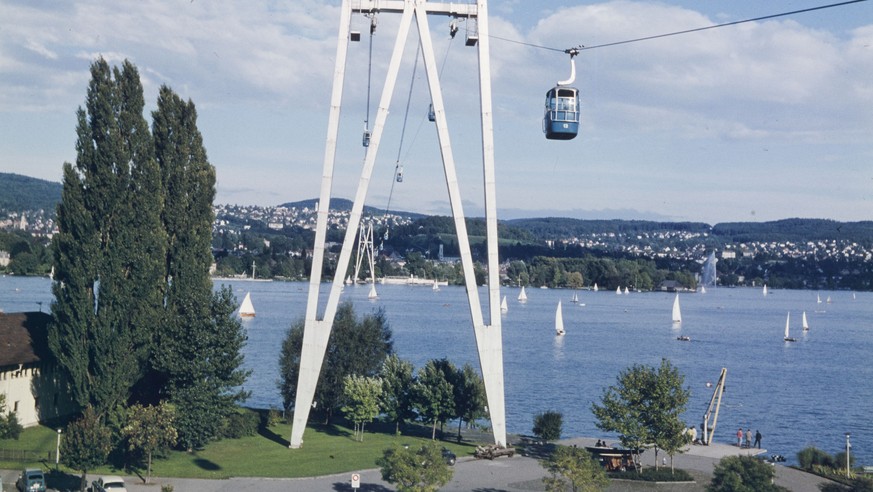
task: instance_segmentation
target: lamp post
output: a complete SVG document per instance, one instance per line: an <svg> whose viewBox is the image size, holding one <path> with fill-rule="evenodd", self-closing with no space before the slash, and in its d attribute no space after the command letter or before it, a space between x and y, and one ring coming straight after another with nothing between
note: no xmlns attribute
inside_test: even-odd
<svg viewBox="0 0 873 492"><path fill-rule="evenodd" d="M850 476L850 450L851 446L850 441L850 433L846 432L845 434L846 438L846 478L848 479Z"/></svg>
<svg viewBox="0 0 873 492"><path fill-rule="evenodd" d="M56 455L55 459L56 465L56 470L58 469L59 461L59 449L62 430L63 429L59 428L57 430L57 436Z"/></svg>

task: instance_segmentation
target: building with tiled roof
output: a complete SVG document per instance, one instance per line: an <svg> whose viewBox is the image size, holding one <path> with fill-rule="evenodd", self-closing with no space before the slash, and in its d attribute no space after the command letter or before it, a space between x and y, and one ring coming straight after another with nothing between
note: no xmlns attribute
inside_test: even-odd
<svg viewBox="0 0 873 492"><path fill-rule="evenodd" d="M15 412L20 424L25 427L35 426L41 422L52 420L73 412L75 408L72 402L68 389L61 376L48 345L48 325L52 316L39 312L15 313L0 313L0 393L5 395L7 412Z"/></svg>

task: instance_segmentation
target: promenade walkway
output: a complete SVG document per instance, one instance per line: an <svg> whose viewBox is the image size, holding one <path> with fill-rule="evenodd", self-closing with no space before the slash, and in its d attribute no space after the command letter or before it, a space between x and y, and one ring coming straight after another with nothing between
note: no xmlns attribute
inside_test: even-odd
<svg viewBox="0 0 873 492"><path fill-rule="evenodd" d="M535 458L518 455L512 458L500 458L493 461L463 458L456 464L452 481L440 490L452 492L521 492L544 491L542 479L547 474ZM153 479L154 485L144 485L138 477L126 477L129 492L159 492L159 484L172 484L175 492L278 492L351 491L351 472L321 477L291 479L237 478L221 480L182 479L158 477ZM691 446L686 453L674 457L674 466L687 470L695 477L695 483L667 484L651 484L629 481L613 481L607 490L611 492L637 491L682 492L693 492L704 491L711 478L714 467L722 457L733 455L746 455L765 454L767 450L743 449L730 445L717 443L710 446ZM819 492L819 483L824 483L825 479L776 464L776 483L796 492ZM372 469L359 472L361 479L360 492L385 492L394 490L393 486L381 480L380 470ZM592 438L575 438L559 441L563 445L593 446L596 440ZM16 471L2 471L4 492L13 490ZM643 465L654 466L654 451L648 450L643 455Z"/></svg>

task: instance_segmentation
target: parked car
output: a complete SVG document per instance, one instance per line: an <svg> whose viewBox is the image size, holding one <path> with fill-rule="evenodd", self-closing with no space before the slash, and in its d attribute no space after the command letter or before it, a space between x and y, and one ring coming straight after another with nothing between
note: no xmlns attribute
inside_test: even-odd
<svg viewBox="0 0 873 492"><path fill-rule="evenodd" d="M24 469L19 477L16 486L19 492L45 492L46 488L44 475L41 469L35 468Z"/></svg>
<svg viewBox="0 0 873 492"><path fill-rule="evenodd" d="M92 482L91 492L126 492L125 484L122 478L118 476L100 476L98 479Z"/></svg>

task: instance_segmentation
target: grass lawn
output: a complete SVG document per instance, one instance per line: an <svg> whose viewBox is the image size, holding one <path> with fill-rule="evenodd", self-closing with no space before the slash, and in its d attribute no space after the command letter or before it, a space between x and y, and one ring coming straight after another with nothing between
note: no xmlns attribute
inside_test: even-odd
<svg viewBox="0 0 873 492"><path fill-rule="evenodd" d="M392 426L373 425L374 432L366 431L363 443L353 440L351 429L341 425L311 426L305 430L303 448L294 450L289 449L287 437L290 433L290 425L283 424L261 429L257 435L236 439L225 439L209 444L205 449L190 453L173 450L165 459L154 460L152 475L188 478L207 478L218 479L249 476L266 477L295 477L318 476L374 468L384 449L398 444L415 446L430 439L429 428L411 426L405 430L416 435L394 435ZM54 429L40 426L26 430L19 440L0 440L0 450L17 449L39 450L44 457L55 450L57 434ZM54 468L54 462L36 460L32 462L0 461L0 468L19 469L29 467ZM443 440L443 445L462 457L471 455L475 450L475 442L456 443ZM133 473L128 471L104 467L88 474ZM61 470L71 474L78 473L61 466Z"/></svg>

